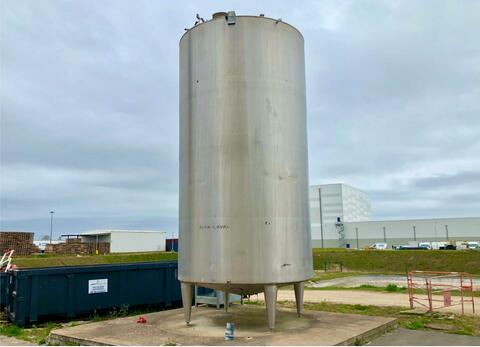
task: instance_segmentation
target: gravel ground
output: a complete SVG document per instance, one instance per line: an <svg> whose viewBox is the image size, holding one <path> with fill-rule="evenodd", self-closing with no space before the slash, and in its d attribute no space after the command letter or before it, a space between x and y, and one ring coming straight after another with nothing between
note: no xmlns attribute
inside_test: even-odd
<svg viewBox="0 0 480 347"><path fill-rule="evenodd" d="M408 294L400 293L384 293L355 290L305 290L304 295L304 302L328 302L353 305L357 304L379 306L390 306L409 307L409 301ZM278 301L295 301L294 290L279 290L277 295ZM434 306L434 311L444 312L461 313L461 306L455 306L439 309L435 309L441 302L436 302ZM257 296L259 301L264 301L263 293L254 295L250 298L254 301ZM465 314L472 314L472 310L471 305L465 304ZM452 303L458 302L459 297L452 297ZM434 299L443 300L443 296L434 296ZM475 298L476 307L479 307L479 298ZM421 306L415 303L415 309Z"/></svg>
<svg viewBox="0 0 480 347"><path fill-rule="evenodd" d="M0 335L0 346L30 346L35 345L35 344L22 340L17 339L13 337L9 337Z"/></svg>
<svg viewBox="0 0 480 347"><path fill-rule="evenodd" d="M384 287L390 284L394 284L400 287L407 287L407 281L406 276L394 275L363 275L359 276L355 276L339 278L328 280L319 281L308 285L314 287L328 287L332 286L349 287L357 287L363 285L368 285L380 287ZM448 279L438 279L434 282L456 285L458 284L458 280ZM474 278L473 283L475 289L480 288L480 278Z"/></svg>

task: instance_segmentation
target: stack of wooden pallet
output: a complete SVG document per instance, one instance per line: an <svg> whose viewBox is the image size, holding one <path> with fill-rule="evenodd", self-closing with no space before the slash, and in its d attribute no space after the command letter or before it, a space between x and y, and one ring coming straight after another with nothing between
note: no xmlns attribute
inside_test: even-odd
<svg viewBox="0 0 480 347"><path fill-rule="evenodd" d="M45 248L45 253L68 254L95 254L98 246L98 254L106 254L110 252L110 243L106 242L101 242L97 244L93 243L88 243L84 242L80 239L67 239L65 243L51 244L47 244Z"/></svg>
<svg viewBox="0 0 480 347"><path fill-rule="evenodd" d="M33 244L33 240L34 234L30 232L20 232L0 231L0 254L13 249L15 251L14 255L27 255L39 252L38 247Z"/></svg>

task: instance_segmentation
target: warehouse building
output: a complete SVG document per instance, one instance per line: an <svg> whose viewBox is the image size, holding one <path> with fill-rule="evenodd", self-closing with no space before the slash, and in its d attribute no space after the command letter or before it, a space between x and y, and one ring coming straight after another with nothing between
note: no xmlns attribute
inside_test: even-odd
<svg viewBox="0 0 480 347"><path fill-rule="evenodd" d="M480 241L480 217L462 218L443 218L396 220L371 220L371 206L368 194L354 187L339 183L335 184L317 185L310 187L310 211L312 238L312 247L317 248L341 247L360 248L376 243L387 243L389 248L394 245L407 245L413 242Z"/></svg>
<svg viewBox="0 0 480 347"><path fill-rule="evenodd" d="M110 243L110 253L133 252L142 252L165 251L166 239L166 232L161 231L141 230L91 230L78 235L81 238L82 242L99 244L104 243Z"/></svg>
<svg viewBox="0 0 480 347"><path fill-rule="evenodd" d="M350 245L350 247L361 248L378 242L387 243L389 247L396 245L406 245L417 242L439 242L476 241L480 241L480 217L473 218L444 218L422 219L397 220L375 221L351 222L343 223L344 233L344 242L339 246L345 246Z"/></svg>

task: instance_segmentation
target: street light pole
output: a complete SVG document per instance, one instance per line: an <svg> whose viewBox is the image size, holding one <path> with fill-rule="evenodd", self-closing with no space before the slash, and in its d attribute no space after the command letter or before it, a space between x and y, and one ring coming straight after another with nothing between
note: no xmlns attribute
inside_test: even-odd
<svg viewBox="0 0 480 347"><path fill-rule="evenodd" d="M51 218L50 233L50 244L52 243L52 239L53 225L53 214L55 213L54 211L50 211Z"/></svg>

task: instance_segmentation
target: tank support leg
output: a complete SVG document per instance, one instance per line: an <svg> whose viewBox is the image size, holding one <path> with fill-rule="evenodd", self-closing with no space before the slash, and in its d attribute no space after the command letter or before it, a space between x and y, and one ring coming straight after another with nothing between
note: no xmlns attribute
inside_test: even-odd
<svg viewBox="0 0 480 347"><path fill-rule="evenodd" d="M264 287L264 291L266 307L269 327L272 331L275 327L276 304L277 298L277 289L278 289L276 285L265 285Z"/></svg>
<svg viewBox="0 0 480 347"><path fill-rule="evenodd" d="M294 284L294 288L296 304L297 316L300 317L303 309L303 305L304 287L304 282L299 282Z"/></svg>
<svg viewBox="0 0 480 347"><path fill-rule="evenodd" d="M189 283L185 283L181 282L181 288L182 300L184 311L184 318L187 325L189 325L191 318L192 296L192 285Z"/></svg>
<svg viewBox="0 0 480 347"><path fill-rule="evenodd" d="M227 312L228 312L229 304L229 294L228 292L224 292L224 311Z"/></svg>

